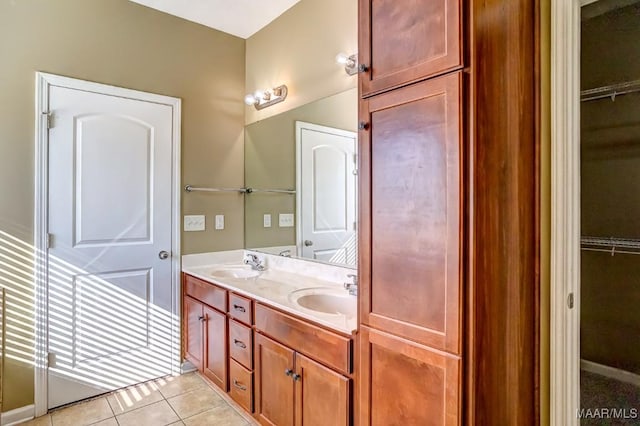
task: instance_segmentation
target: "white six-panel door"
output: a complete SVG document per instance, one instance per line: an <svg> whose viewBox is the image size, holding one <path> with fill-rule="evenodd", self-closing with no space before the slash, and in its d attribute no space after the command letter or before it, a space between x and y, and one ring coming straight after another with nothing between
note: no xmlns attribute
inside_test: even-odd
<svg viewBox="0 0 640 426"><path fill-rule="evenodd" d="M172 159L173 111L169 105L66 87L51 86L49 90L49 109L51 116L48 151L48 194L50 247L48 253L48 404L50 408L172 373L172 352L176 339L172 284Z"/></svg>
<svg viewBox="0 0 640 426"><path fill-rule="evenodd" d="M303 257L335 263L356 265L356 159L355 155L356 133L310 123L296 122L297 162L298 183L297 187L298 207L297 216L298 226L297 245Z"/></svg>

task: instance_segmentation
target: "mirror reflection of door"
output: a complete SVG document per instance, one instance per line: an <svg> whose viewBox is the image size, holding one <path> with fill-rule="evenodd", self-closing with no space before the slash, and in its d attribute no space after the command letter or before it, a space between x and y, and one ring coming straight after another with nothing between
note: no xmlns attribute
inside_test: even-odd
<svg viewBox="0 0 640 426"><path fill-rule="evenodd" d="M298 195L296 221L298 225L297 240L298 251L303 257L328 262L355 265L357 256L356 239L356 133L319 125L296 121L296 170Z"/></svg>

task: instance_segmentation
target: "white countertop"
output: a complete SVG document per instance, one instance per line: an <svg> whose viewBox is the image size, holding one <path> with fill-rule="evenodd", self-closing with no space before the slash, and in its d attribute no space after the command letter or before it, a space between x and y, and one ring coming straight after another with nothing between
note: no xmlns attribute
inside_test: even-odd
<svg viewBox="0 0 640 426"><path fill-rule="evenodd" d="M343 283L348 281L346 274L355 272L354 270L337 266L316 264L297 259L291 259L256 253L266 265L266 270L259 273L258 277L246 278L228 278L212 277L211 272L229 267L242 267L245 250L237 250L225 252L200 254L183 256L182 272L183 272L281 310L324 326L344 334L350 335L358 328L356 315L328 314L304 308L293 301L290 296L293 291L318 288L329 288L346 292L343 287ZM353 300L353 313L357 312L357 297L349 295Z"/></svg>

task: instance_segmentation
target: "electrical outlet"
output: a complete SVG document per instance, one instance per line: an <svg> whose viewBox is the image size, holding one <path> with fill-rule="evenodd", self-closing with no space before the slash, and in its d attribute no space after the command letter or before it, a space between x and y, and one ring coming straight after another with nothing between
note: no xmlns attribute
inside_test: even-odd
<svg viewBox="0 0 640 426"><path fill-rule="evenodd" d="M192 231L205 231L205 215L184 215L184 221L183 226L185 232Z"/></svg>
<svg viewBox="0 0 640 426"><path fill-rule="evenodd" d="M268 228L271 227L271 214L264 214L263 219L263 226L264 228Z"/></svg>
<svg viewBox="0 0 640 426"><path fill-rule="evenodd" d="M294 225L294 214L279 214L279 227L293 227Z"/></svg>
<svg viewBox="0 0 640 426"><path fill-rule="evenodd" d="M215 229L218 230L223 230L224 228L224 215L216 215L215 218Z"/></svg>

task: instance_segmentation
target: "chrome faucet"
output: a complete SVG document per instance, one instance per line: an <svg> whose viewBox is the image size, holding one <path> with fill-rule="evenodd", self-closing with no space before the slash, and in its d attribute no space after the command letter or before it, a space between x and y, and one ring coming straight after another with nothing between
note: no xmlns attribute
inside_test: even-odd
<svg viewBox="0 0 640 426"><path fill-rule="evenodd" d="M258 256L252 253L248 253L245 258L244 260L244 264L249 265L250 265L253 270L261 271L265 271L265 267L258 257Z"/></svg>
<svg viewBox="0 0 640 426"><path fill-rule="evenodd" d="M291 257L291 250L289 249L287 249L282 251L277 255L284 257Z"/></svg>
<svg viewBox="0 0 640 426"><path fill-rule="evenodd" d="M350 295L357 296L358 292L357 275L353 274L348 274L347 277L351 278L353 282L349 283L344 283L344 288L348 290L349 294Z"/></svg>

